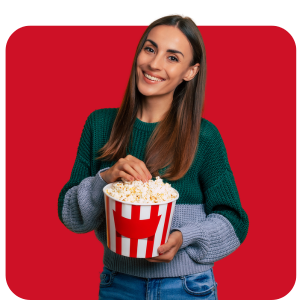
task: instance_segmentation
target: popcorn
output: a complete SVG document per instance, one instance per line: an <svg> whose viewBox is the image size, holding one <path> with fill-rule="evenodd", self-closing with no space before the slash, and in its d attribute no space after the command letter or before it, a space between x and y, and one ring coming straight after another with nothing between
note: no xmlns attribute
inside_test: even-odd
<svg viewBox="0 0 300 300"><path fill-rule="evenodd" d="M123 178L122 179L123 182L117 182L112 184L110 188L106 189L106 193L112 197L125 202L136 203L157 203L166 202L173 199L177 197L178 195L177 191L171 187L170 183L163 183L163 181L158 175L155 180L149 180L144 183L140 180L128 181Z"/></svg>

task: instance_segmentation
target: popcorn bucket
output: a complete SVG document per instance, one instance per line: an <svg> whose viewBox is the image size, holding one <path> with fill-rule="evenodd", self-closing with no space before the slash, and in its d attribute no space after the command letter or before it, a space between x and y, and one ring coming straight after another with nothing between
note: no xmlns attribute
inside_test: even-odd
<svg viewBox="0 0 300 300"><path fill-rule="evenodd" d="M113 182L103 187L105 205L107 236L107 245L110 250L118 254L129 257L140 258L147 258L159 256L157 249L159 246L167 242L169 235L172 220L176 201L180 196L169 201L158 203L133 203L122 201L111 196L104 191L112 186Z"/></svg>

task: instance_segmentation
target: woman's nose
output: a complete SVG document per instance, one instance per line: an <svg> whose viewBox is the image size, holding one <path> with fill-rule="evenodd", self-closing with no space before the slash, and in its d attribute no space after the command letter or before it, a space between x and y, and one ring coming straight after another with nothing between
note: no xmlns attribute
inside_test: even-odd
<svg viewBox="0 0 300 300"><path fill-rule="evenodd" d="M155 56L149 63L149 66L153 69L162 69L163 61L163 57L161 57L159 55Z"/></svg>

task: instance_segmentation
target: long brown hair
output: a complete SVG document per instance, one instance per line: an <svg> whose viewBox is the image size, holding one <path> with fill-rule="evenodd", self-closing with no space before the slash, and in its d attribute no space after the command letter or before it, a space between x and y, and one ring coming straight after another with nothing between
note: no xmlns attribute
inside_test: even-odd
<svg viewBox="0 0 300 300"><path fill-rule="evenodd" d="M126 156L126 148L129 143L137 113L142 100L142 95L139 91L136 84L137 68L137 58L143 47L149 33L154 27L161 25L167 25L176 27L183 32L192 46L193 50L193 57L190 66L200 63L199 71L191 81L184 81L177 86L174 92L172 104L164 119L160 121L151 135L146 146L144 163L152 175L171 180L177 180L183 177L189 169L194 159L197 149L204 103L206 76L206 55L204 43L200 32L196 25L191 18L178 15L170 15L161 18L155 21L148 26L139 43L136 51L129 80L123 100L117 114L108 142L98 151L101 155L95 159L98 160L115 161ZM166 168L165 173L160 175L158 171L163 168Z"/></svg>

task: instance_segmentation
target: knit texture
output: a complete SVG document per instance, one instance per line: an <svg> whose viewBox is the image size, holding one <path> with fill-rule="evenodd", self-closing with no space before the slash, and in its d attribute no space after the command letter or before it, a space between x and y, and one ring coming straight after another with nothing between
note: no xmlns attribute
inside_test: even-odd
<svg viewBox="0 0 300 300"><path fill-rule="evenodd" d="M217 127L207 120L202 118L197 152L192 165L184 177L176 181L162 180L169 183L178 191L180 196L176 203L170 233L176 230L182 231L183 242L179 250L170 263L151 263L144 259L126 257L115 253L107 247L105 212L103 188L107 183L102 179L100 173L114 165L117 161L96 161L97 153L108 141L118 108L97 109L89 115L85 123L80 139L75 162L69 180L61 190L58 201L58 213L60 221L70 230L77 233L84 233L94 230L97 238L104 246L103 264L113 270L140 277L171 277L191 274L205 271L213 266L214 262L225 257L237 249L245 239L248 231L249 222L248 217L241 205L238 192L232 171L230 167L225 146ZM147 123L136 118L133 130L133 143L127 147L127 153L144 161L145 149L148 139L158 123Z"/></svg>

